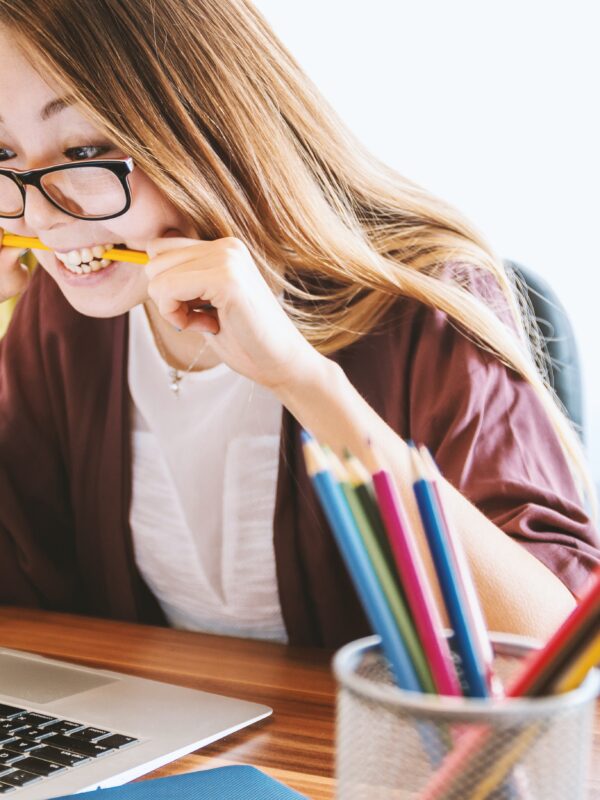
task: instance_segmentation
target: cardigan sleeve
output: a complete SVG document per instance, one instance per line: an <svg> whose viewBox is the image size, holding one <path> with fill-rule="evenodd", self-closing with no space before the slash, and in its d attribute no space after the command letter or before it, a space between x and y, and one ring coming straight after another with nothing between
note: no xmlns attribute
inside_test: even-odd
<svg viewBox="0 0 600 800"><path fill-rule="evenodd" d="M576 596L593 568L600 563L600 543L597 530L585 510L557 435L537 395L528 382L470 341L443 313L426 309L419 313L421 324L414 342L409 385L410 434L415 441L427 443L445 477L494 523L521 544L557 575Z"/></svg>
<svg viewBox="0 0 600 800"><path fill-rule="evenodd" d="M34 276L31 284L17 305L12 321L0 344L0 603L61 609L77 610L72 527L65 466L52 407L47 391L39 321L41 303L39 276Z"/></svg>

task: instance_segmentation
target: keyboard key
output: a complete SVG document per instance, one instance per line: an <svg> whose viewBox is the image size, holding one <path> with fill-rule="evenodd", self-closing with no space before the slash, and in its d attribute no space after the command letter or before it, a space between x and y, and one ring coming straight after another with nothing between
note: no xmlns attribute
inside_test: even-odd
<svg viewBox="0 0 600 800"><path fill-rule="evenodd" d="M0 722L0 735L4 735L3 734L12 736L17 731L21 730L25 730L29 727L20 723L15 723L10 721Z"/></svg>
<svg viewBox="0 0 600 800"><path fill-rule="evenodd" d="M0 747L4 746L7 743L13 741L15 737L9 735L4 733L0 733Z"/></svg>
<svg viewBox="0 0 600 800"><path fill-rule="evenodd" d="M14 771L0 776L1 782L17 787L21 787L40 780L41 776L19 770Z"/></svg>
<svg viewBox="0 0 600 800"><path fill-rule="evenodd" d="M54 734L54 728L47 728L49 729L42 728L26 727L26 728L15 730L15 736L34 741L40 741Z"/></svg>
<svg viewBox="0 0 600 800"><path fill-rule="evenodd" d="M81 740L91 742L96 742L110 735L110 731L92 727L86 727L86 728L70 734L72 737Z"/></svg>
<svg viewBox="0 0 600 800"><path fill-rule="evenodd" d="M33 757L28 757L23 760L18 762L18 769L38 775L43 776L49 776L65 770L65 766Z"/></svg>
<svg viewBox="0 0 600 800"><path fill-rule="evenodd" d="M77 730L79 730L85 727L84 725L80 723L67 720L59 720L56 724L52 725L51 728L52 733L65 733L63 734L71 733Z"/></svg>
<svg viewBox="0 0 600 800"><path fill-rule="evenodd" d="M93 757L97 757L109 752L115 748L104 747L100 744L86 742L78 740L71 736L59 735L54 735L47 738L44 743L58 748L67 750L82 755Z"/></svg>
<svg viewBox="0 0 600 800"><path fill-rule="evenodd" d="M101 740L100 743L103 747L118 748L129 746L127 745L140 741L135 738L122 735L118 734L114 734L110 736Z"/></svg>
<svg viewBox="0 0 600 800"><path fill-rule="evenodd" d="M25 712L21 714L16 718L26 724L36 728L43 728L50 724L60 722L57 718L47 715L35 712Z"/></svg>
<svg viewBox="0 0 600 800"><path fill-rule="evenodd" d="M5 793L7 793L15 790L15 787L5 784L0 784L0 794Z"/></svg>
<svg viewBox="0 0 600 800"><path fill-rule="evenodd" d="M11 742L7 743L4 747L5 750L15 753L27 753L41 747L41 745L34 741L30 741L23 739L15 739Z"/></svg>
<svg viewBox="0 0 600 800"><path fill-rule="evenodd" d="M25 709L19 708L9 705L4 704L0 704L0 718L10 718L17 715L25 712Z"/></svg>
<svg viewBox="0 0 600 800"><path fill-rule="evenodd" d="M68 767L76 766L90 761L89 757L48 746L44 746L39 750L35 750L35 757Z"/></svg>
<svg viewBox="0 0 600 800"><path fill-rule="evenodd" d="M4 768L8 765L12 765L12 763L22 757L20 754L2 749L0 752L0 766Z"/></svg>

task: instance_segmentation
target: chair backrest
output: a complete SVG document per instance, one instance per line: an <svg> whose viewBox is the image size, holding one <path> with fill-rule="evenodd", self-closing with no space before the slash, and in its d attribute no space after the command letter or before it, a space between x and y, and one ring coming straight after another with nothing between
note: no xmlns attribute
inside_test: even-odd
<svg viewBox="0 0 600 800"><path fill-rule="evenodd" d="M506 269L514 271L524 284L550 358L550 382L579 433L584 442L583 394L580 362L574 332L564 307L556 294L547 282L527 268L516 262L504 261Z"/></svg>

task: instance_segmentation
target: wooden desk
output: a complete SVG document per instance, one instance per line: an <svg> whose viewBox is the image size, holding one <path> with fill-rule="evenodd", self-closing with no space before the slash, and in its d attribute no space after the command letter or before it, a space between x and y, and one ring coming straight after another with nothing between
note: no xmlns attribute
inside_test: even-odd
<svg viewBox="0 0 600 800"><path fill-rule="evenodd" d="M311 648L293 648L275 644L222 637L45 612L0 607L0 646L26 650L91 666L105 668L265 703L275 709L272 717L198 751L152 773L153 777L230 764L252 764L315 800L333 800L335 685L330 669L331 653ZM594 743L593 773L590 779L590 800L600 800L600 709L599 705Z"/></svg>

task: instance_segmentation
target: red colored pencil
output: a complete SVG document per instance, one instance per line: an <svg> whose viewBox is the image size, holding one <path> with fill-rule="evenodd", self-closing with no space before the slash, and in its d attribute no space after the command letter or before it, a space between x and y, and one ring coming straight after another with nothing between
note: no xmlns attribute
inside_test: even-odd
<svg viewBox="0 0 600 800"><path fill-rule="evenodd" d="M583 593L577 606L542 649L533 652L526 660L522 668L507 688L506 695L513 698L524 696L540 696L548 682L558 677L570 663L569 658L565 664L563 652L578 635L581 629L586 626L591 617L600 617L600 567L594 571ZM440 800L451 796L461 775L472 757L484 750L490 737L485 730L466 734L456 747L444 760L441 766L432 777L420 796L420 800Z"/></svg>

